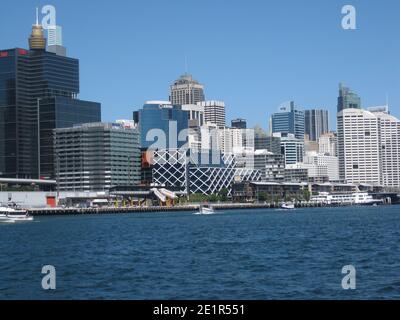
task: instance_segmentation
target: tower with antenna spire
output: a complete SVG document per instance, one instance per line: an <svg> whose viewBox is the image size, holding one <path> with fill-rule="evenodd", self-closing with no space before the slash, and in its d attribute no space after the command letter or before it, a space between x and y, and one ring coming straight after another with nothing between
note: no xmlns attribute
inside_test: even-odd
<svg viewBox="0 0 400 320"><path fill-rule="evenodd" d="M30 50L45 50L46 46L46 40L44 36L43 29L43 28L39 23L39 17L38 8L36 8L36 22L32 27L32 32L30 37L29 38L29 46Z"/></svg>
<svg viewBox="0 0 400 320"><path fill-rule="evenodd" d="M174 105L194 105L198 102L201 102L205 100L204 90L204 86L197 81L189 74L187 72L183 75L171 85L170 92L170 102Z"/></svg>

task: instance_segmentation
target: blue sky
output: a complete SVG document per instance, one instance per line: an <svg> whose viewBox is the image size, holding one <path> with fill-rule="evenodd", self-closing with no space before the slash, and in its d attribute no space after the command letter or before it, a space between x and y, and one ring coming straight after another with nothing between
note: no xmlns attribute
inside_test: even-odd
<svg viewBox="0 0 400 320"><path fill-rule="evenodd" d="M142 106L145 100L168 99L169 85L185 71L185 55L188 60L189 72L206 87L206 99L224 100L227 105L227 120L238 117L246 118L251 126L258 124L267 129L269 114L275 111L281 103L292 99L304 108L325 107L331 111L331 126L335 129L336 103L339 81L343 82L361 95L364 107L384 104L388 93L392 113L400 117L400 47L398 35L400 30L400 2L396 0L301 0L228 0L145 0L84 1L68 0L47 1L16 0L2 1L0 15L0 48L27 47L27 38L35 18L35 7L51 4L57 8L57 23L63 27L64 44L68 49L68 55L80 59L81 93L79 98L102 102L103 120L110 121L120 118L131 118L133 111ZM341 8L347 4L355 5L357 12L357 30L342 30L341 25Z"/></svg>

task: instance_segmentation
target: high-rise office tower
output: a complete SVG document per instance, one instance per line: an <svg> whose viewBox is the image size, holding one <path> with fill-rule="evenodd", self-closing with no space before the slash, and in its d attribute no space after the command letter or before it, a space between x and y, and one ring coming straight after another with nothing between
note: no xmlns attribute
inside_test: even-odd
<svg viewBox="0 0 400 320"><path fill-rule="evenodd" d="M186 73L177 80L173 84L170 89L170 101L172 105L186 105L195 104L205 100L204 90L204 86L197 81L193 79L192 75Z"/></svg>
<svg viewBox="0 0 400 320"><path fill-rule="evenodd" d="M377 117L373 113L360 109L355 109L344 109L338 113L338 145L339 167L340 179L345 180L349 183L381 184L381 173L382 171L380 149L381 147L379 121Z"/></svg>
<svg viewBox="0 0 400 320"><path fill-rule="evenodd" d="M344 87L342 83L340 83L339 86L339 93L337 111L338 113L345 109L361 109L361 100L359 96L349 88L348 87Z"/></svg>
<svg viewBox="0 0 400 320"><path fill-rule="evenodd" d="M283 104L279 107L279 111L275 113L271 116L272 133L276 133L293 134L298 139L304 140L305 128L305 119L304 112L297 107L293 101Z"/></svg>
<svg viewBox="0 0 400 320"><path fill-rule="evenodd" d="M219 140L218 145L222 153L226 154L231 153L237 153L242 151L244 146L243 138L244 138L243 132L242 129L230 128L225 128L223 129L219 129L218 132L218 138Z"/></svg>
<svg viewBox="0 0 400 320"><path fill-rule="evenodd" d="M341 178L353 183L362 183L380 185L398 188L400 187L400 120L389 114L388 108L385 110L379 110L372 112L360 109L347 109L338 114L338 143L340 170L340 174Z"/></svg>
<svg viewBox="0 0 400 320"><path fill-rule="evenodd" d="M382 163L382 183L384 186L400 188L400 120L385 112L374 113L379 118L380 132L380 145L381 154L380 158Z"/></svg>
<svg viewBox="0 0 400 320"><path fill-rule="evenodd" d="M231 121L231 126L232 128L243 129L247 129L247 121L244 119L235 119Z"/></svg>
<svg viewBox="0 0 400 320"><path fill-rule="evenodd" d="M0 176L11 178L54 178L54 159L52 129L72 126L76 124L101 121L101 108L99 103L78 100L77 96L79 92L79 60L61 56L45 51L46 43L42 26L37 23L32 28L32 34L29 39L30 50L19 49L0 50Z"/></svg>
<svg viewBox="0 0 400 320"><path fill-rule="evenodd" d="M329 115L328 110L320 109L312 109L310 110L305 110L305 134L308 135L310 141L314 141L318 142L319 137L325 133L329 132Z"/></svg>
<svg viewBox="0 0 400 320"><path fill-rule="evenodd" d="M139 184L140 180L140 156L139 135L138 130L127 122L121 122L119 123L91 123L73 127L54 130L55 153L57 154L57 159L56 168L59 190L66 191L106 191L115 186L133 186Z"/></svg>
<svg viewBox="0 0 400 320"><path fill-rule="evenodd" d="M63 45L62 36L62 27L60 26L55 25L53 26L48 26L48 27L47 31L48 35L47 51L52 52L58 55L65 56L66 56L66 49Z"/></svg>
<svg viewBox="0 0 400 320"><path fill-rule="evenodd" d="M281 138L281 149L284 156L286 165L299 163L303 162L304 154L304 140L298 139L292 134L282 133L275 133L273 136Z"/></svg>
<svg viewBox="0 0 400 320"><path fill-rule="evenodd" d="M167 101L148 101L144 104L143 108L139 110L137 118L140 132L141 146L144 149L175 149L180 148L188 142L187 132L184 131L188 129L189 119L189 111L184 111L181 106L176 105L172 105Z"/></svg>
<svg viewBox="0 0 400 320"><path fill-rule="evenodd" d="M221 101L217 101L211 100L213 101L208 101L198 102L198 105L203 106L205 110L205 121L218 126L218 128L222 129L226 127L226 118L225 103Z"/></svg>

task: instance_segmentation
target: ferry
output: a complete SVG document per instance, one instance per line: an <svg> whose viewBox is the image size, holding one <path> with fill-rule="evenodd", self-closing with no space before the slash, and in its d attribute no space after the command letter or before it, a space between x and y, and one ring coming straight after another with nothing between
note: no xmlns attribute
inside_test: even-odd
<svg viewBox="0 0 400 320"><path fill-rule="evenodd" d="M33 221L33 217L29 216L28 212L26 210L14 208L0 206L0 222L10 222L29 221Z"/></svg>
<svg viewBox="0 0 400 320"><path fill-rule="evenodd" d="M322 203L330 205L339 204L367 205L373 206L374 205L382 204L384 202L378 199L374 199L370 194L362 192L353 193L345 194L331 194L323 192L316 196L312 196L311 199L312 202Z"/></svg>

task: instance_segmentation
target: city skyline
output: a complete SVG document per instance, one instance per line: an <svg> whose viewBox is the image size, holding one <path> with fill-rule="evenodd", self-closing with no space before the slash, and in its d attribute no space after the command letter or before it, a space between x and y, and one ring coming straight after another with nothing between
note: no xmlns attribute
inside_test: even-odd
<svg viewBox="0 0 400 320"><path fill-rule="evenodd" d="M314 300L397 299L398 276L396 248L399 239L400 171L400 61L400 45L394 41L400 22L395 15L400 3L354 0L350 5L339 0L268 1L262 0L203 1L163 0L103 2L99 1L55 0L51 3L16 0L1 5L0 23L0 251L3 255L0 277L0 300L111 300L146 301L144 318L253 317L256 305L245 301Z"/></svg>
<svg viewBox="0 0 400 320"><path fill-rule="evenodd" d="M67 3L52 1L57 10L57 25L63 26L64 42L71 56L81 59L81 73L82 99L95 99L103 104L103 121L112 121L119 118L130 118L132 111L139 109L146 100L168 99L169 85L185 71L185 60L189 61L188 71L204 86L207 99L226 101L228 121L238 117L246 119L250 128L258 124L267 129L269 116L283 102L293 99L304 109L318 108L322 106L330 111L331 130L336 128L336 109L339 81L349 87L361 97L363 108L384 104L388 95L392 114L399 116L398 105L400 101L397 54L400 50L397 45L390 40L398 22L390 17L400 5L393 1L367 3L352 1L358 12L358 30L344 30L340 27L342 1L326 4L308 0L309 5L289 4L281 7L277 4L254 1L249 4L237 1L224 6L205 1L195 16L206 12L212 18L221 18L226 23L214 27L214 36L210 36L209 26L186 28L174 20L174 7L181 5L180 1L164 4L156 0L149 4L120 2L120 6L113 7L102 4L95 13L91 12L90 4L79 4L73 0ZM28 1L23 3L4 3L4 12L18 12L18 15L5 16L0 23L2 48L27 47L26 35L30 27L27 21L34 22L34 8L46 4ZM171 18L164 31L152 17L151 5L165 6L166 11L158 10ZM166 33L180 25L183 33L181 43L175 46L168 45ZM188 30L205 45L200 46L184 37ZM106 30L105 25L117 25L117 19L121 20L119 27ZM303 44L297 38L303 32L308 32ZM288 20L298 8L303 13ZM272 13L262 20L262 11ZM207 48L218 43L216 51ZM188 10L193 10L192 4L185 4ZM237 26L233 18L242 18ZM123 50L109 50L108 47L123 48ZM12 35L5 32L9 28L13 29ZM108 82L106 76L113 77L112 83ZM110 59L111 63L103 64L104 59ZM234 42L240 39L241 48ZM157 52L158 47L169 49ZM149 28L149 20L156 24ZM347 49L339 51L339 45ZM106 48L102 39L107 39ZM250 10L255 17L249 17Z"/></svg>

